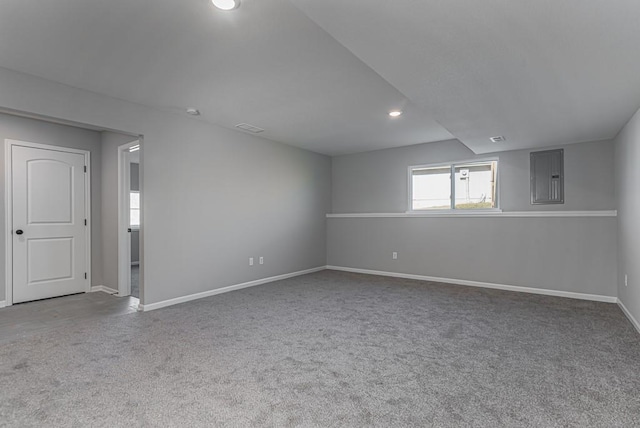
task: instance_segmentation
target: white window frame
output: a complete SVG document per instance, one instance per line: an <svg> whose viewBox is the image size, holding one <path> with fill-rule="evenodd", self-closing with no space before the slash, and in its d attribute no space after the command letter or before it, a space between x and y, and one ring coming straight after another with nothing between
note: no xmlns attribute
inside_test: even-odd
<svg viewBox="0 0 640 428"><path fill-rule="evenodd" d="M140 225L132 225L131 222L131 213L132 209L130 205L129 206L129 228L136 231L140 229ZM130 190L129 193L129 199L131 193L138 193L138 195L140 195L140 191L138 190ZM140 212L141 212L141 208L136 209Z"/></svg>
<svg viewBox="0 0 640 428"><path fill-rule="evenodd" d="M414 165L410 165L407 170L408 194L408 208L406 212L414 214L418 213L425 214L452 214L502 212L501 206L500 183L500 165L499 158L495 157L484 158L465 160L461 160L439 163ZM455 209L455 183L454 179L455 175L455 166L462 164L485 163L488 162L497 162L496 185L497 208L467 209ZM419 168L449 167L451 174L450 178L451 194L450 200L451 204L449 209L429 209L413 210L413 170Z"/></svg>

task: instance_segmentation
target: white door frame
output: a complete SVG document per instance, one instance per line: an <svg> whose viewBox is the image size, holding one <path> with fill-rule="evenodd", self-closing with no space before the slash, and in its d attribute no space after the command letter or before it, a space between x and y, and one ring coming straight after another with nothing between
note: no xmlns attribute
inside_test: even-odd
<svg viewBox="0 0 640 428"><path fill-rule="evenodd" d="M129 149L134 146L141 145L141 139L119 146L118 149L118 296L129 296L131 293L131 233L127 231L129 227L129 213L130 173L130 164ZM143 285L139 282L140 287Z"/></svg>
<svg viewBox="0 0 640 428"><path fill-rule="evenodd" d="M87 219L85 261L85 271L87 274L85 281L85 292L91 291L91 188L91 173L90 152L86 150L74 149L65 147L8 139L4 139L5 147L5 305L10 307L13 303L13 234L12 227L13 223L12 176L12 147L18 146L62 152L80 154L84 156L86 169L85 180L85 218Z"/></svg>

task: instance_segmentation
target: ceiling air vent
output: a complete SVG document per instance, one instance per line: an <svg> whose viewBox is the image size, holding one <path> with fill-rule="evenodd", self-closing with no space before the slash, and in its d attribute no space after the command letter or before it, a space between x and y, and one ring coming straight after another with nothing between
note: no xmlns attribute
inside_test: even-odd
<svg viewBox="0 0 640 428"><path fill-rule="evenodd" d="M505 141L507 139L503 136L494 136L496 137L491 137L490 140L491 142L496 143Z"/></svg>
<svg viewBox="0 0 640 428"><path fill-rule="evenodd" d="M241 123L241 124L236 125L236 128L253 133L259 133L264 131L264 129L245 123Z"/></svg>

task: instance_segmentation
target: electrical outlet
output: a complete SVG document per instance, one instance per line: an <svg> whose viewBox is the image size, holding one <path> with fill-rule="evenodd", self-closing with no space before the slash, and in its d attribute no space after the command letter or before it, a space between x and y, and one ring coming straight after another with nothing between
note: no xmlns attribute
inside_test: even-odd
<svg viewBox="0 0 640 428"><path fill-rule="evenodd" d="M393 252L392 254L392 258L393 260L397 260L398 258L398 254L397 252Z"/></svg>
<svg viewBox="0 0 640 428"><path fill-rule="evenodd" d="M251 257L249 259L249 266L253 266L254 264L254 259L255 258Z"/></svg>
<svg viewBox="0 0 640 428"><path fill-rule="evenodd" d="M628 286L628 276L629 275L625 274L624 279L624 285L627 286Z"/></svg>
<svg viewBox="0 0 640 428"><path fill-rule="evenodd" d="M259 258L259 264L262 265L264 264L264 257L262 256L260 257Z"/></svg>

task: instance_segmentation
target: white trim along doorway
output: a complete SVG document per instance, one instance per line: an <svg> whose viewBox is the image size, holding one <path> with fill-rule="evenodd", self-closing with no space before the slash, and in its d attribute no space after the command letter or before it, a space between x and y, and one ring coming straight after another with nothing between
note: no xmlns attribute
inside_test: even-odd
<svg viewBox="0 0 640 428"><path fill-rule="evenodd" d="M131 296L131 241L132 227L130 221L131 166L132 160L132 153L137 152L138 156L142 157L142 139L118 146L118 296ZM142 228L142 199L143 195L142 180L142 174L140 174L139 183L140 207L140 221L139 230L140 236L139 243L140 247L139 268L139 300L143 302L143 278L142 253L143 249ZM142 165L141 158L139 164Z"/></svg>

